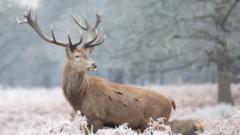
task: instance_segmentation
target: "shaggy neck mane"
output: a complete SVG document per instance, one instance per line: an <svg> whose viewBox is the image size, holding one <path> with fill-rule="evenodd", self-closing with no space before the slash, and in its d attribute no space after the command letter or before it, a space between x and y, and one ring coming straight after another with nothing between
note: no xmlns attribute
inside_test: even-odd
<svg viewBox="0 0 240 135"><path fill-rule="evenodd" d="M82 98L85 93L88 86L88 79L87 75L83 72L75 72L72 68L70 64L66 64L65 66L64 73L63 87L64 93L65 96L75 110L79 105L79 101L80 99L80 103Z"/></svg>

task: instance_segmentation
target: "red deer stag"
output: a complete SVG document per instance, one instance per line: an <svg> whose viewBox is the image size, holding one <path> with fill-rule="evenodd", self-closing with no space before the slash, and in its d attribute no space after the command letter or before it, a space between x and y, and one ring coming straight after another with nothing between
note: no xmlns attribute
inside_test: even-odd
<svg viewBox="0 0 240 135"><path fill-rule="evenodd" d="M131 128L144 130L147 126L150 116L154 119L161 117L164 117L167 121L169 118L173 107L175 110L175 104L173 100L160 94L159 93L148 89L144 89L131 86L114 83L98 77L88 77L87 72L94 70L98 67L90 57L90 54L94 47L103 43L104 41L104 36L102 32L98 30L102 15L98 13L96 15L96 22L94 26L91 26L85 18L85 26L82 25L77 19L73 17L74 22L88 35L85 35L86 39L83 40L81 30L79 30L81 38L78 43L73 43L68 33L68 42L64 43L64 42L57 41L53 30L51 30L52 37L51 38L43 34L38 23L37 16L32 20L30 9L24 16L26 20L16 20L20 23L28 23L31 27L43 40L66 48L67 61L65 65L63 83L63 90L66 98L72 106L75 112L79 110L88 118L88 124L94 125L93 126L94 133L95 132L104 126L113 126L120 125L127 122ZM77 47L81 44L81 48Z"/></svg>

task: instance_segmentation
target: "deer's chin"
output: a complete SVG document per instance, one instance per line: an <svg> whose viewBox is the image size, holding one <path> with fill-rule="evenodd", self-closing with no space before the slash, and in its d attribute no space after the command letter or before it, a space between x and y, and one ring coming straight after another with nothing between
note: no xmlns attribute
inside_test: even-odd
<svg viewBox="0 0 240 135"><path fill-rule="evenodd" d="M90 67L86 69L89 71L96 71L96 67Z"/></svg>

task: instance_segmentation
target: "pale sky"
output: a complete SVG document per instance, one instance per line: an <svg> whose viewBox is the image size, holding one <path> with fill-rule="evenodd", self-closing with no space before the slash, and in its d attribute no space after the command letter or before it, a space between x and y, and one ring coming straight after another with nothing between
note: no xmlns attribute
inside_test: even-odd
<svg viewBox="0 0 240 135"><path fill-rule="evenodd" d="M19 4L19 6L26 7L37 8L38 7L41 0L10 0L8 1L13 1Z"/></svg>

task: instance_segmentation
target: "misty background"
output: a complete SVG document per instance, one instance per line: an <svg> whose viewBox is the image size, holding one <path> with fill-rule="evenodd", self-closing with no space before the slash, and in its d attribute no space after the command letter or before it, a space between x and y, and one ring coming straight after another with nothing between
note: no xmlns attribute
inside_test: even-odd
<svg viewBox="0 0 240 135"><path fill-rule="evenodd" d="M30 3L33 7L37 7L39 23L45 34L50 35L50 25L53 26L57 40L67 41L67 37L66 30L69 30L74 42L79 40L78 28L72 20L71 15L81 18L86 17L91 23L95 22L95 12L100 10L103 14L102 24L103 30L106 34L106 39L104 43L94 49L92 56L98 66L97 71L92 72L91 75L103 77L115 82L122 83L127 83L139 85L157 85L187 83L217 83L219 72L226 71L230 77L231 82L238 83L240 71L240 47L239 43L240 39L240 5L237 0L173 0L175 1L164 0L77 0L0 0L0 85L4 87L52 87L61 86L62 82L64 64L66 60L64 48L47 43L40 38L27 24L16 24L16 17L22 18Z"/></svg>

